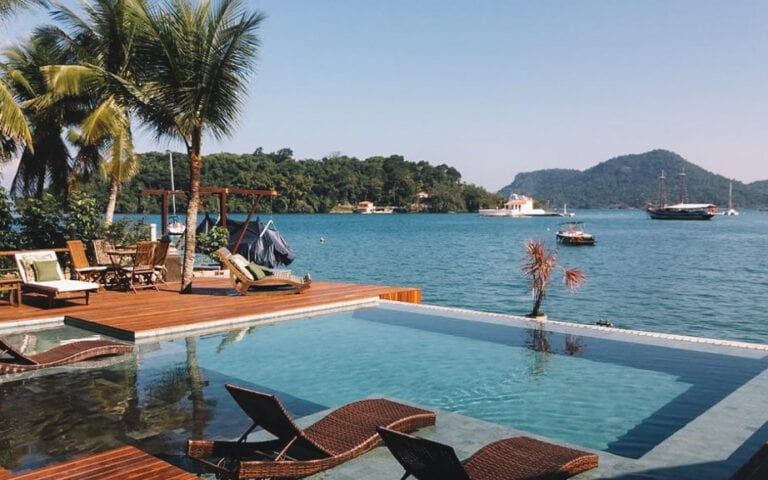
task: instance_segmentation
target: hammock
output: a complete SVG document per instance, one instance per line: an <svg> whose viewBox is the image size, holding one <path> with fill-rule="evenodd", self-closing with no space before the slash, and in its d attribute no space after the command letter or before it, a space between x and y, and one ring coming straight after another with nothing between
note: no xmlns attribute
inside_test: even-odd
<svg viewBox="0 0 768 480"><path fill-rule="evenodd" d="M249 260L260 265L272 268L282 265L288 265L295 259L295 254L278 231L274 228L274 224L271 220L265 224L258 217L248 224L228 218L226 227L229 234L229 246L235 245L244 227L246 230L235 253L238 253ZM205 217L196 230L198 234L207 232L215 226L219 226L220 220L214 221L207 212Z"/></svg>

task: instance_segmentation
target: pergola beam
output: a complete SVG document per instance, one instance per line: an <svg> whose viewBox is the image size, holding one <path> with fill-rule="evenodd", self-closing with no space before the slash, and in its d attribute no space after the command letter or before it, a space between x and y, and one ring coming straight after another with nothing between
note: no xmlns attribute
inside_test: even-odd
<svg viewBox="0 0 768 480"><path fill-rule="evenodd" d="M260 190L237 188L200 187L200 196L219 195L219 203L221 224L227 226L227 199L229 194L244 195L251 195L255 197L248 219L245 224L247 226L251 216L258 206L263 196L277 196L278 192L274 190ZM169 203L168 199L172 196L180 196L187 197L187 192L180 190L142 189L140 194L145 195L161 196L161 211L162 235L168 234L168 209Z"/></svg>

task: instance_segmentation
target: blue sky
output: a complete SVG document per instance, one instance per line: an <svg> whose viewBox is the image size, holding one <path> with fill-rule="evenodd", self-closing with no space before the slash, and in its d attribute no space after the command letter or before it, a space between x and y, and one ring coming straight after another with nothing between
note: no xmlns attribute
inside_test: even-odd
<svg viewBox="0 0 768 480"><path fill-rule="evenodd" d="M253 0L249 4L268 15L261 31L262 51L237 128L224 141L205 140L204 152L250 152L262 146L267 152L290 147L296 159L321 158L335 152L360 158L401 153L408 160L450 165L462 172L463 180L495 191L511 182L517 173L545 168L588 168L616 156L660 148L669 149L707 170L744 182L768 179L768 1L651 0L637 1L546 0L461 2L450 0ZM9 40L26 34L34 24L48 20L41 11L21 14L1 27ZM137 139L139 152L182 147L140 132Z"/></svg>

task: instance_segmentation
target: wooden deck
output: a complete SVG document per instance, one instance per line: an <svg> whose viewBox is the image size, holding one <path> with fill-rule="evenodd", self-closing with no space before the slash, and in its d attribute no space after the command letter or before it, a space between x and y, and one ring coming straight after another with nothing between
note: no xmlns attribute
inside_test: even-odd
<svg viewBox="0 0 768 480"><path fill-rule="evenodd" d="M354 302L377 297L381 299L421 303L421 290L416 288L351 284L314 281L309 289L298 295L241 296L233 289L227 277L197 277L193 283L193 293L184 295L179 294L180 283L160 284L160 291L146 290L137 293L103 290L90 296L90 305L85 305L82 300L58 301L53 308L47 308L47 299L30 294L23 294L23 305L16 307L0 304L0 328L24 321L35 323L42 320L64 319L68 323L130 341L188 330L214 328L258 318L329 307L334 304Z"/></svg>
<svg viewBox="0 0 768 480"><path fill-rule="evenodd" d="M115 479L157 480L199 480L197 476L167 463L131 446L126 446L94 455L84 457L19 474L4 478L11 480L100 480Z"/></svg>

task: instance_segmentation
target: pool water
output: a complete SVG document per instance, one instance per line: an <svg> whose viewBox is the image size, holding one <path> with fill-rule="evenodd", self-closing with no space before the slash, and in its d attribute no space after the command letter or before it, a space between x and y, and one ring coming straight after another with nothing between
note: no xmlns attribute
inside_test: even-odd
<svg viewBox="0 0 768 480"><path fill-rule="evenodd" d="M80 328L68 325L60 325L52 327L47 327L43 329L35 330L28 327L22 332L10 331L6 333L0 330L0 335L10 343L20 349L24 354L33 354L45 351L61 344L69 341L89 339L102 339L107 337Z"/></svg>
<svg viewBox="0 0 768 480"><path fill-rule="evenodd" d="M386 303L377 307L245 327L239 330L140 345L138 353L117 364L91 369L65 369L28 377L0 379L0 465L17 470L68 459L77 454L131 444L185 468L184 443L189 438L233 438L250 424L222 387L226 382L277 394L294 417L308 415L364 397L387 396L492 422L560 441L638 459L768 368L765 351L674 341L549 322L543 331L509 317Z"/></svg>
<svg viewBox="0 0 768 480"><path fill-rule="evenodd" d="M578 445L633 458L638 458L768 366L764 358L749 358L641 344L549 331L545 332L550 350L542 353L537 329L447 318L442 315L376 308L266 326L243 333L243 339L223 347L220 334L200 339L196 349L206 376L218 376L230 382L310 400L321 405L340 405L364 396L385 395L528 431Z"/></svg>

